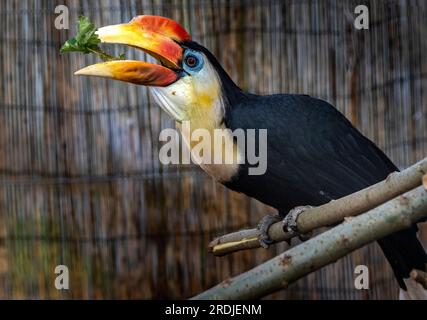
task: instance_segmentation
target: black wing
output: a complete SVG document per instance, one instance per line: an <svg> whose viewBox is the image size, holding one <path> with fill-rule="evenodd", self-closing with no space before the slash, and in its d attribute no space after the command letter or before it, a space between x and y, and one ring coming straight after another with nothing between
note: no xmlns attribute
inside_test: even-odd
<svg viewBox="0 0 427 320"><path fill-rule="evenodd" d="M358 131L346 118L327 102L304 95L283 95L261 96L249 95L246 100L231 109L226 118L228 127L233 130L238 128L249 129L267 129L267 172L262 176L248 176L247 165L242 166L237 176L226 185L234 190L239 191L277 208L286 211L298 205L319 205L352 193L384 179L392 172L397 169L384 153Z"/></svg>
<svg viewBox="0 0 427 320"><path fill-rule="evenodd" d="M267 129L267 172L262 176L248 176L248 165L243 165L232 181L227 182L226 186L255 198L278 209L282 214L299 205L319 205L352 193L385 179L389 173L398 170L395 166L379 148L356 129L352 125L345 117L329 104L324 101L303 95L277 95L264 97L248 95L247 100L230 110L227 119L228 126L232 129ZM414 227L397 232L378 241L392 267L400 286L406 289L403 279L409 277L409 273L413 268L423 270L427 259L424 249L416 236L417 227Z"/></svg>

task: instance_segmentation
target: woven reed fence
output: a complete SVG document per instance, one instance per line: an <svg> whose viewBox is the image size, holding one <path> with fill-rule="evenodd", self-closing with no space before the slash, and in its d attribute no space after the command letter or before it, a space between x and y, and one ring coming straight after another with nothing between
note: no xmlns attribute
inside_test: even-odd
<svg viewBox="0 0 427 320"><path fill-rule="evenodd" d="M97 60L93 57L77 55L59 56L60 44L74 33L74 22L79 14L87 15L99 26L127 21L137 14L157 14L176 19L190 31L194 39L211 49L236 81L246 90L264 94L283 92L305 93L326 99L335 105L364 133L378 144L401 168L427 156L427 3L423 1L269 1L265 0L241 1L152 0L142 1L67 1L7 0L0 3L0 298L173 298L188 297L230 276L244 271L285 250L284 244L271 249L238 253L217 259L207 252L207 244L214 236L253 225L270 209L255 201L225 189L194 166L162 166L158 160L158 136L161 129L174 126L172 122L152 101L145 88L105 80L73 77L72 72ZM269 298L339 299L396 298L397 288L390 270L376 244L372 244L329 266L310 275ZM370 30L358 31L352 27L354 6L368 3L370 10ZM354 266L364 264L370 268L371 290L354 290ZM54 286L54 267L60 264L66 264L70 271L70 291L57 291ZM71 30L56 30L54 9L57 4L66 4L70 9ZM142 53L132 49L126 53L129 58L146 59ZM427 230L420 233L426 244Z"/></svg>

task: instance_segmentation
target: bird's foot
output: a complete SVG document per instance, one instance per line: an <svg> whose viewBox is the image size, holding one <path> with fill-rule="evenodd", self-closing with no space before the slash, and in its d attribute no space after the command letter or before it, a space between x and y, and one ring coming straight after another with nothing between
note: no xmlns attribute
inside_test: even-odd
<svg viewBox="0 0 427 320"><path fill-rule="evenodd" d="M275 242L269 237L268 232L268 231L271 226L272 225L277 222L282 221L283 218L279 215L275 214L268 214L261 219L257 227L260 232L259 240L260 244L263 248L267 248L272 244Z"/></svg>
<svg viewBox="0 0 427 320"><path fill-rule="evenodd" d="M298 234L298 238L302 241L304 241L308 240L311 236L311 232L304 234L300 234L298 230L297 224L297 220L300 214L309 209L314 207L307 205L309 206L300 206L296 207L289 211L289 212L283 220L284 226L283 224L283 228L284 232L292 232Z"/></svg>
<svg viewBox="0 0 427 320"><path fill-rule="evenodd" d="M260 221L257 227L260 232L259 240L260 244L263 248L267 248L275 242L270 238L268 232L270 227L277 222L282 221L283 223L283 228L284 232L296 234L301 241L307 241L311 236L311 232L304 234L300 234L298 230L297 223L298 216L302 213L308 209L313 208L312 206L299 206L289 211L285 218L281 215L274 214L270 214L263 217ZM290 239L286 241L290 245Z"/></svg>

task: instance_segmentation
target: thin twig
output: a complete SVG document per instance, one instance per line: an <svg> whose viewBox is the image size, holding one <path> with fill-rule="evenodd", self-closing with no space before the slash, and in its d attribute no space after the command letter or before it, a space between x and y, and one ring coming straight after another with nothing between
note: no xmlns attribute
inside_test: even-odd
<svg viewBox="0 0 427 320"><path fill-rule="evenodd" d="M318 207L314 207L305 211L298 216L297 225L298 231L303 234L319 228L329 226L343 221L345 217L355 216L374 208L383 203L420 185L423 178L424 186L427 184L425 176L427 172L427 157L412 166L400 172L395 172L389 175L385 180L360 191ZM217 238L212 241L209 246L214 255L220 256L233 252L246 249L259 248L260 246L258 239L260 234L258 229L253 228L232 233ZM295 233L291 233L283 231L283 223L279 222L272 225L268 231L269 237L275 242L285 241L295 236Z"/></svg>
<svg viewBox="0 0 427 320"><path fill-rule="evenodd" d="M362 215L349 219L335 227L301 244L246 272L228 280L194 297L193 299L255 299L284 288L291 283L308 274L322 267L331 263L353 251L371 242L408 227L427 215L427 190L420 186Z"/></svg>

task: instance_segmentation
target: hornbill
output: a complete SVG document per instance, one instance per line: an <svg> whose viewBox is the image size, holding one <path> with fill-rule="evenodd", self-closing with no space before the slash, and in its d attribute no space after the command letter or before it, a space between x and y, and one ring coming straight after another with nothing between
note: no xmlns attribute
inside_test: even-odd
<svg viewBox="0 0 427 320"><path fill-rule="evenodd" d="M293 208L306 205L317 206L355 192L385 179L390 173L399 170L389 158L371 141L360 133L343 115L327 102L306 95L296 94L277 94L265 96L248 93L241 90L226 73L212 53L192 39L185 29L173 20L164 17L143 15L135 17L128 23L101 27L97 33L102 42L123 44L139 48L157 59L161 64L153 64L141 61L112 61L91 65L77 71L75 75L98 76L148 86L158 104L176 121L178 129L183 121L191 121L191 128L218 129L267 129L267 168L263 175L251 175L248 171L250 167L249 163L199 164L207 173L230 189L243 193L277 209L281 219ZM377 241L390 264L401 288L406 289L404 280L413 268L424 270L427 256L416 235L417 228L415 224L411 228L398 232ZM238 151L239 156L245 156L230 135L232 145L221 143L226 152ZM191 145L189 136L183 134L183 139ZM262 228L265 234L268 224ZM268 239L264 238L264 242L268 244Z"/></svg>

